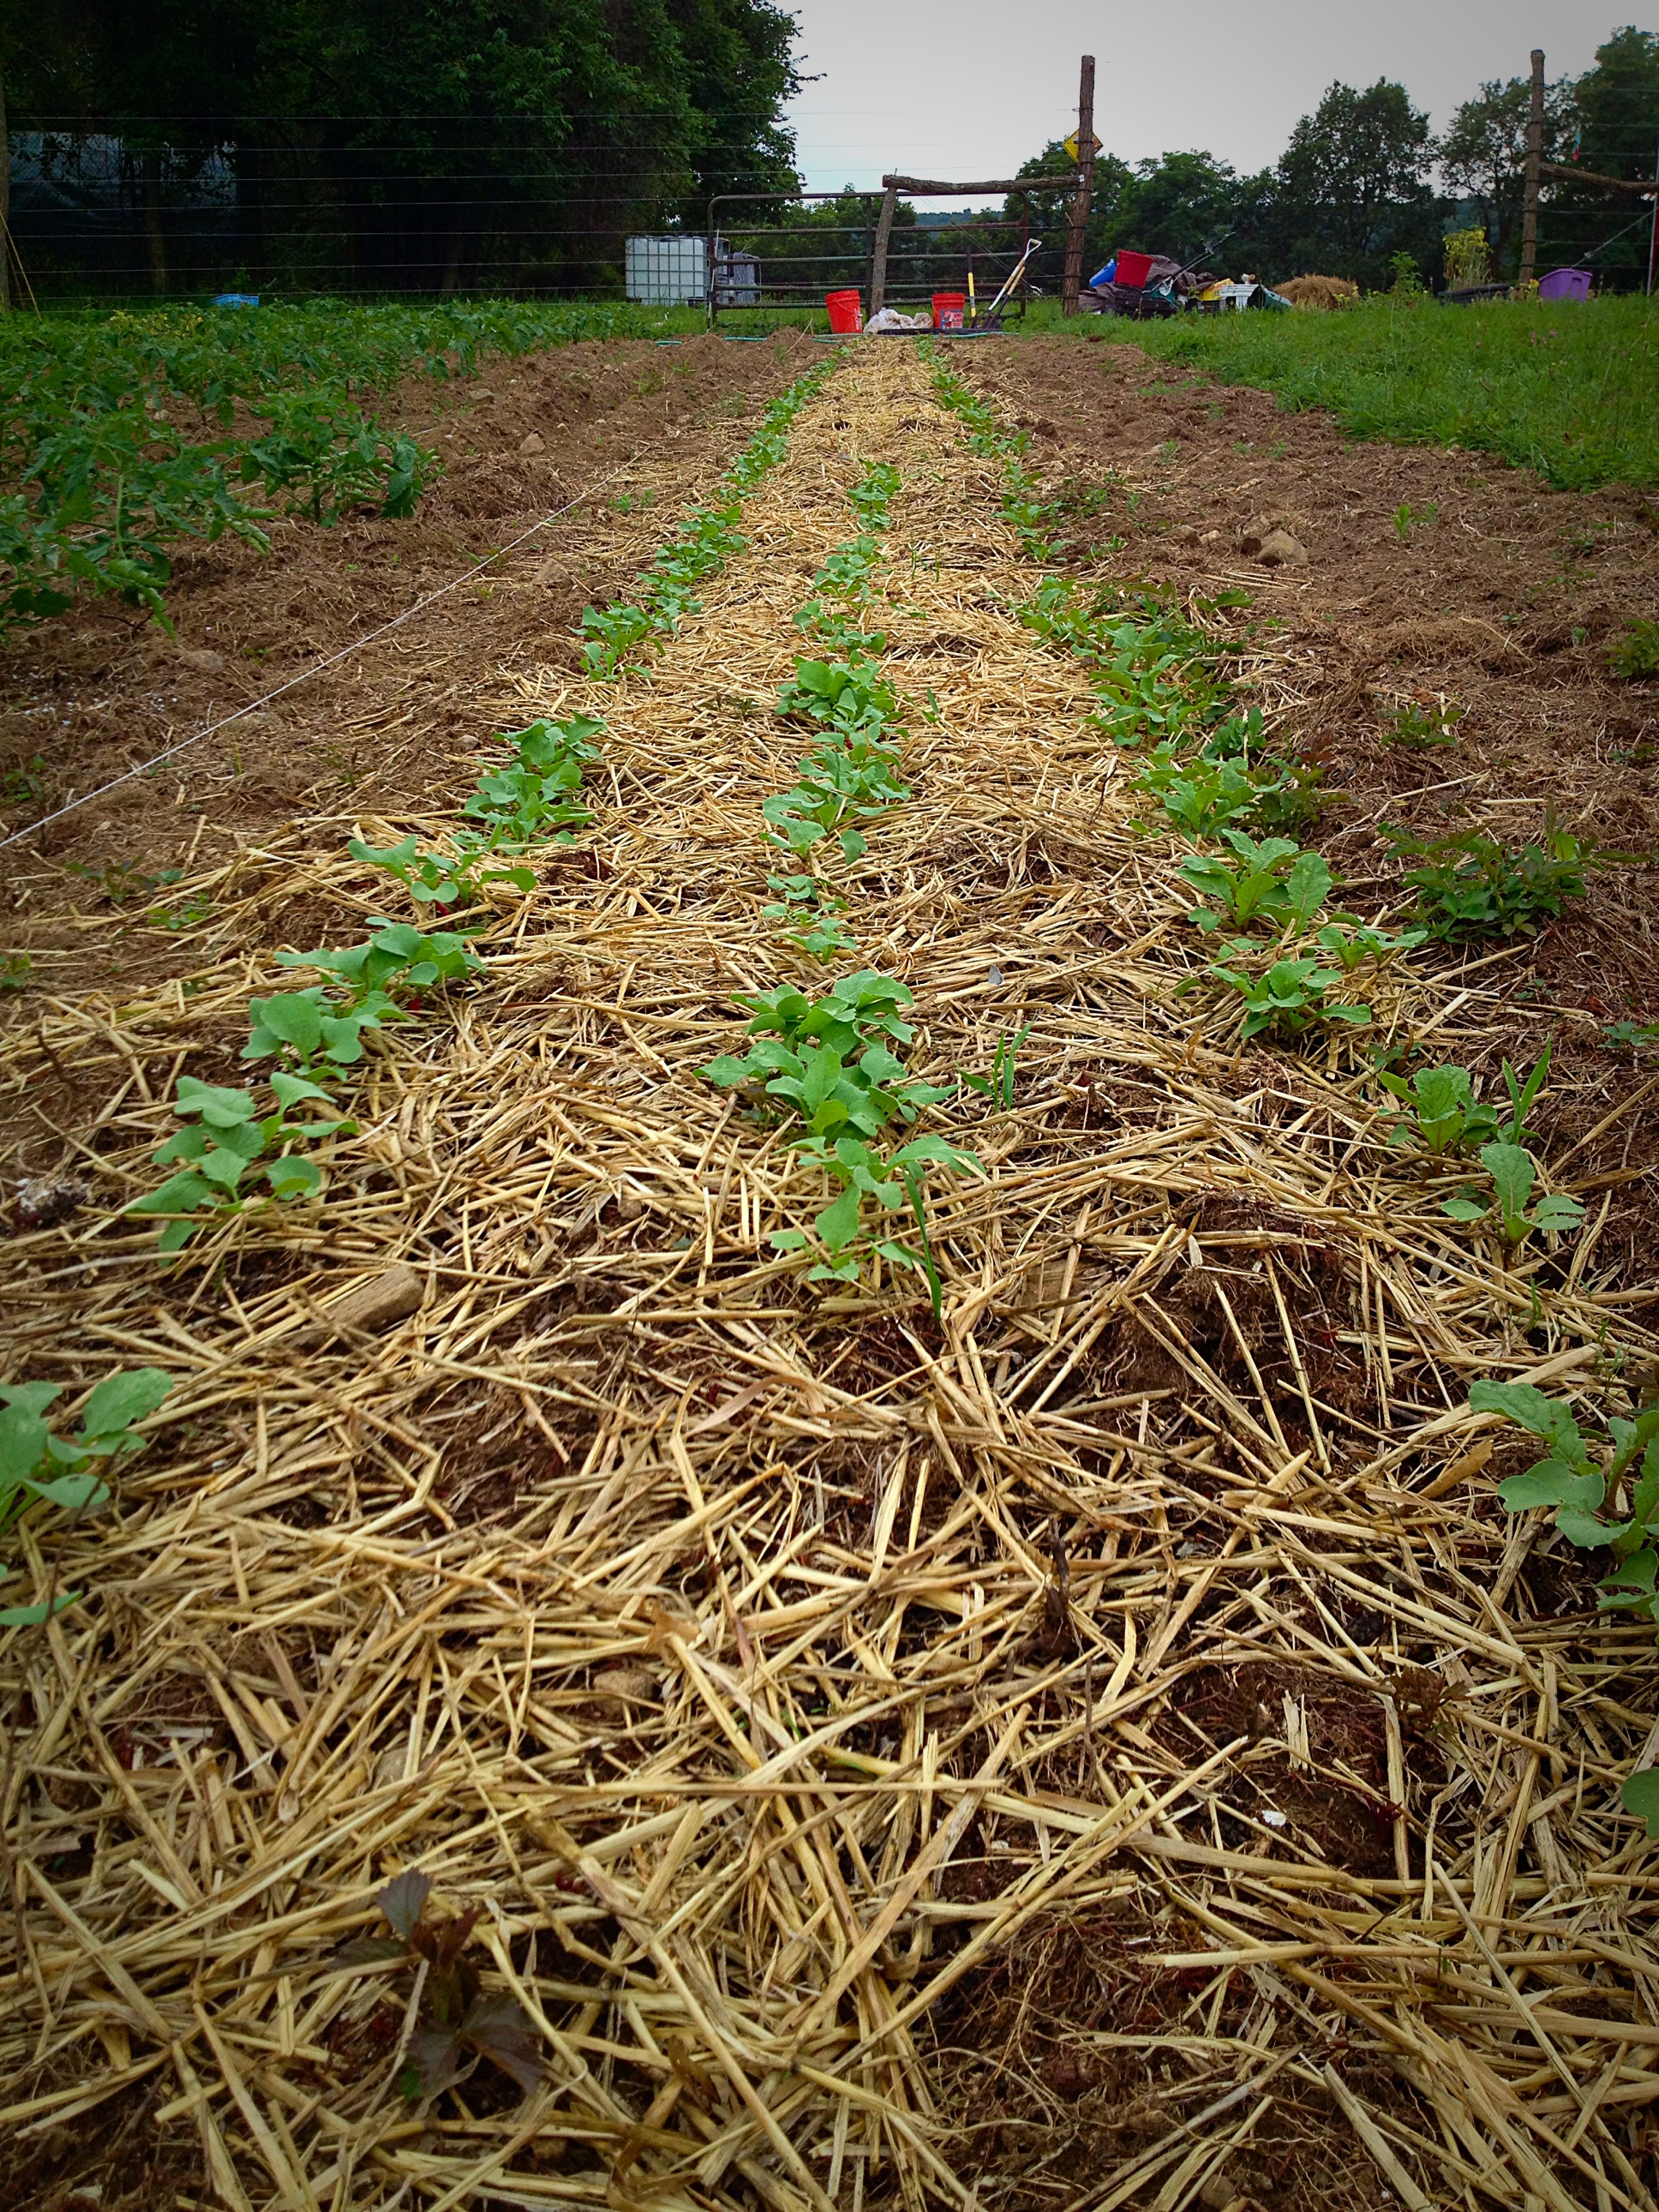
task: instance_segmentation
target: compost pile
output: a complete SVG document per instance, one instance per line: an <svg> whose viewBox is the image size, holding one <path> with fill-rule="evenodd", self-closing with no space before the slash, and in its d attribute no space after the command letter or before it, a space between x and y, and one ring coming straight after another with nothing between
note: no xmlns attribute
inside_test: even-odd
<svg viewBox="0 0 1659 2212"><path fill-rule="evenodd" d="M1598 1613L1580 1555L1494 1494L1535 1453L1468 1395L1492 1376L1566 1393L1653 1345L1589 1260L1544 1273L1457 1227L1388 1134L1359 1031L1298 1047L1243 1042L1187 916L1194 894L1099 719L1094 669L1027 619L1045 571L995 441L965 428L908 347L869 346L810 392L684 611L632 647L614 622L584 674L474 675L478 731L601 725L571 842L539 848L531 888L485 885L480 967L369 1040L318 1189L207 1218L170 1262L127 1202L155 1187L177 1076L238 1084L249 998L292 986L271 952L313 945L319 913L433 922L358 857L452 821L307 821L211 887L243 949L140 997L53 1001L9 1049L15 1096L52 1055L88 1103L85 1163L107 1211L33 1229L14 1244L6 1372L86 1385L114 1367L166 1370L173 1388L103 1508L15 1531L12 1553L55 1617L3 1645L10 1914L0 1917L13 2165L72 2178L77 2139L154 2174L154 2200L265 2207L1035 2205L1648 2203L1631 2116L1657 2094L1649 1847L1618 1790L1652 1744L1652 1626ZM927 1152L852 1273L820 1213L836 1189L754 1084L702 1071L751 1047L744 1000L852 973L903 984L886 1006ZM797 764L823 726L797 664L835 658L831 601L850 556L878 738L856 836L781 855L766 836L814 790ZM1503 1001L1479 972L1395 962L1367 984L1377 1033L1430 1035L1448 1060L1502 1029ZM1192 605L1230 684L1272 721L1289 675L1231 608ZM843 902L794 906L857 947L817 967L775 914L809 848Z"/></svg>

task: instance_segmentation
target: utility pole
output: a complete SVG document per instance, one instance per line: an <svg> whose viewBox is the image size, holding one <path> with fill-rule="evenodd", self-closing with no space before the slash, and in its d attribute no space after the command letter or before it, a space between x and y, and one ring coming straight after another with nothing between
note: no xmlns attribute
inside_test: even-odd
<svg viewBox="0 0 1659 2212"><path fill-rule="evenodd" d="M1079 312L1085 236L1091 202L1095 144L1093 128L1095 57L1085 54L1081 59L1077 146L1079 173L1078 188L1072 204L1067 235L1062 295L1062 313L1069 318Z"/></svg>
<svg viewBox="0 0 1659 2212"><path fill-rule="evenodd" d="M1531 52L1531 94L1527 138L1522 234L1519 280L1522 286L1528 285L1535 276L1537 258L1538 215L1544 116L1544 52L1535 49Z"/></svg>

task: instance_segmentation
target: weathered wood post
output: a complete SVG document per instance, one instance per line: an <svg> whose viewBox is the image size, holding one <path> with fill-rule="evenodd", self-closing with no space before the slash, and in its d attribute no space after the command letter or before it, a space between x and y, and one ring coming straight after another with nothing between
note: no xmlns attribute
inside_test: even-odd
<svg viewBox="0 0 1659 2212"><path fill-rule="evenodd" d="M870 284L869 312L872 315L883 307L884 301L888 252L896 212L898 194L896 182L891 177L884 179L884 195L874 240Z"/></svg>
<svg viewBox="0 0 1659 2212"><path fill-rule="evenodd" d="M1078 133L1079 185L1072 204L1066 246L1062 295L1062 313L1070 317L1079 312L1083 253L1091 192L1094 147L1092 120L1095 68L1095 57L1085 54L1081 60Z"/></svg>
<svg viewBox="0 0 1659 2212"><path fill-rule="evenodd" d="M1541 169L1544 106L1544 52L1535 49L1531 52L1531 93L1527 137L1522 234L1519 279L1522 285L1530 284L1536 274L1539 197Z"/></svg>

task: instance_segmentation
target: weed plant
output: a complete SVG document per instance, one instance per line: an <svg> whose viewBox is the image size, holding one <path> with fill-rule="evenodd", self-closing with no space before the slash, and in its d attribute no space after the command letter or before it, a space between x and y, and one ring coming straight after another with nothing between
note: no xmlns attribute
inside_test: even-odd
<svg viewBox="0 0 1659 2212"><path fill-rule="evenodd" d="M1659 676L1659 622L1644 619L1632 622L1607 651L1607 662L1613 673L1630 681Z"/></svg>
<svg viewBox="0 0 1659 2212"><path fill-rule="evenodd" d="M1540 839L1513 850L1483 832L1473 830L1428 840L1386 823L1379 826L1395 854L1416 859L1420 865L1406 872L1403 881L1416 893L1419 917L1430 937L1453 944L1474 938L1530 933L1562 915L1568 902L1586 896L1585 869L1606 866L1629 857L1607 852L1548 823Z"/></svg>

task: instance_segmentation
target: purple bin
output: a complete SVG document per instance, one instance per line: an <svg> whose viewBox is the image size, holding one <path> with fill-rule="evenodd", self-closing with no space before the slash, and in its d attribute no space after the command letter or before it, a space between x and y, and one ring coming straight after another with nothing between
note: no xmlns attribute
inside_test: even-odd
<svg viewBox="0 0 1659 2212"><path fill-rule="evenodd" d="M1584 269L1560 268L1548 273L1539 281L1538 295L1540 301L1583 301L1589 298L1593 272Z"/></svg>

